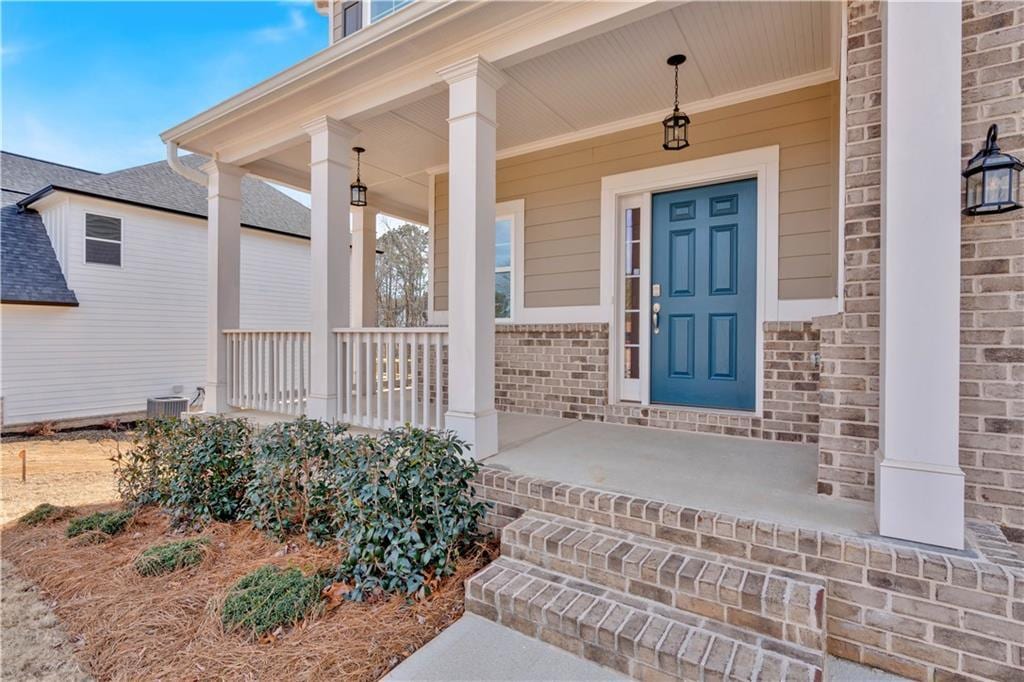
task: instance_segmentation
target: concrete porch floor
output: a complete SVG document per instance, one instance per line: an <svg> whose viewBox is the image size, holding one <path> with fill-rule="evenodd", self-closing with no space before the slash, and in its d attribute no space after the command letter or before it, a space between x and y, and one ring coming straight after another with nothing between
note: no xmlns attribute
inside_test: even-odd
<svg viewBox="0 0 1024 682"><path fill-rule="evenodd" d="M876 530L872 504L821 497L816 494L817 446L794 444L613 424L501 413L499 417L499 453L483 460L488 465L523 474L709 510L821 530L872 533Z"/></svg>

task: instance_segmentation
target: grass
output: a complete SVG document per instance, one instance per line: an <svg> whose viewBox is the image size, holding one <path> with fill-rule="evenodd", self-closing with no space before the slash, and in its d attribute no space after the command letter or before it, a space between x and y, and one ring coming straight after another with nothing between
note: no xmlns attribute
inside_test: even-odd
<svg viewBox="0 0 1024 682"><path fill-rule="evenodd" d="M146 576L154 576L172 572L182 568L197 565L202 562L209 540L205 538L193 538L154 546L147 549L135 560L134 567L139 574Z"/></svg>
<svg viewBox="0 0 1024 682"><path fill-rule="evenodd" d="M73 509L54 505L49 503L41 503L33 509L19 518L19 523L26 525L32 526L65 518L74 511Z"/></svg>
<svg viewBox="0 0 1024 682"><path fill-rule="evenodd" d="M244 630L257 636L272 632L281 626L292 625L298 622L314 611L320 602L322 580L316 576L305 576L297 567L283 570L276 566L265 565L244 576L232 586L225 600L222 612L222 623L227 631Z"/></svg>
<svg viewBox="0 0 1024 682"><path fill-rule="evenodd" d="M133 512L125 510L98 512L76 518L71 521L66 531L66 537L73 538L91 532L98 533L108 537L120 533L134 516Z"/></svg>

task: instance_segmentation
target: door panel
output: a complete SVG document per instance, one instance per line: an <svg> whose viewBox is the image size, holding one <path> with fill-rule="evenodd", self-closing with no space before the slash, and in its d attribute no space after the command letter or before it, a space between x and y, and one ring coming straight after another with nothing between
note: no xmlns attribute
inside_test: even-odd
<svg viewBox="0 0 1024 682"><path fill-rule="evenodd" d="M757 276L756 181L752 179L658 194L652 197L652 286L651 303L659 305L657 331L651 335L651 402L729 409L753 410L756 405L756 322ZM653 295L660 288L661 296Z"/></svg>

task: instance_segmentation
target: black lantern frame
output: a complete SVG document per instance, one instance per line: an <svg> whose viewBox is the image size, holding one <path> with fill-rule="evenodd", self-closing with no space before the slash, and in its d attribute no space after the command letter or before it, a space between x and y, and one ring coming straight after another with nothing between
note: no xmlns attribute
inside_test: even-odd
<svg viewBox="0 0 1024 682"><path fill-rule="evenodd" d="M663 120L664 135L663 150L678 151L689 147L688 134L688 127L691 119L679 109L679 97L678 76L679 66L686 61L686 55L676 54L668 58L667 64L675 68L675 80L674 105L672 113Z"/></svg>
<svg viewBox="0 0 1024 682"><path fill-rule="evenodd" d="M1001 152L997 144L998 128L996 124L992 124L988 130L984 148L971 158L962 174L966 181L965 200L963 214L969 216L998 214L1020 209L1020 174L1024 166L1020 159Z"/></svg>
<svg viewBox="0 0 1024 682"><path fill-rule="evenodd" d="M367 186L361 182L360 174L361 170L361 154L365 152L365 149L361 147L353 147L352 150L357 154L357 176L355 182L350 185L350 205L357 207L365 207L367 204Z"/></svg>

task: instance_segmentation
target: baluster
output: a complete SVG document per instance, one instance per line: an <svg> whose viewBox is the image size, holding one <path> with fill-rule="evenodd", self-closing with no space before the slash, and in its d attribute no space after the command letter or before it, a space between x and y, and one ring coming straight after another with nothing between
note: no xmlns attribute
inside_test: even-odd
<svg viewBox="0 0 1024 682"><path fill-rule="evenodd" d="M398 333L399 349L399 422L404 425L406 421L406 391L407 379L406 372L407 368L406 361L406 337L405 332Z"/></svg>
<svg viewBox="0 0 1024 682"><path fill-rule="evenodd" d="M418 425L417 404L418 387L419 383L418 376L419 333L414 331L410 344L411 357L410 394L410 420L414 425Z"/></svg>
<svg viewBox="0 0 1024 682"><path fill-rule="evenodd" d="M430 423L430 396L431 396L429 384L430 378L430 333L423 333L422 346L423 360L422 367L423 373L422 426L429 429Z"/></svg>
<svg viewBox="0 0 1024 682"><path fill-rule="evenodd" d="M443 346L443 337L439 332L437 335L437 343L435 351L436 365L435 369L437 378L435 388L436 395L435 408L435 418L436 428L439 430L443 428L443 393L444 373L442 356Z"/></svg>
<svg viewBox="0 0 1024 682"><path fill-rule="evenodd" d="M350 423L352 420L353 407L352 384L352 379L353 369L352 364L354 360L353 356L352 337L347 333L338 337L343 341L346 355L345 378L346 408L344 421Z"/></svg>
<svg viewBox="0 0 1024 682"><path fill-rule="evenodd" d="M385 336L386 342L386 357L387 361L386 365L388 390L387 407L387 424L389 428L394 425L393 417L394 395L394 373L395 368L394 355L394 334L389 332Z"/></svg>
<svg viewBox="0 0 1024 682"><path fill-rule="evenodd" d="M375 385L375 377L373 371L374 359L373 359L372 336L369 332L364 334L365 354L365 408L364 412L365 420L362 426L369 427L373 427L373 417L374 413L373 404L373 388Z"/></svg>

